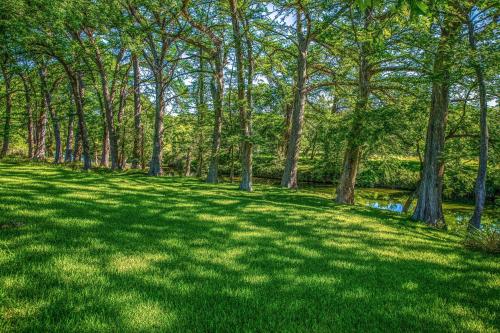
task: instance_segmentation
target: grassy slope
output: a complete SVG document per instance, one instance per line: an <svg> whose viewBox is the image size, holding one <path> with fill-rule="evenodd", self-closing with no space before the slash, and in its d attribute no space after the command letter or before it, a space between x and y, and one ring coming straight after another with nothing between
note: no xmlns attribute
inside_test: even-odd
<svg viewBox="0 0 500 333"><path fill-rule="evenodd" d="M0 223L21 222L23 227L0 229L0 331L168 331L305 331L498 331L500 306L500 263L498 258L464 250L455 236L413 225L399 216L367 208L338 206L320 194L293 192L262 185L250 194L238 192L231 184L209 185L194 179L170 178L149 178L139 175L84 173L40 165L17 165L0 163Z"/></svg>

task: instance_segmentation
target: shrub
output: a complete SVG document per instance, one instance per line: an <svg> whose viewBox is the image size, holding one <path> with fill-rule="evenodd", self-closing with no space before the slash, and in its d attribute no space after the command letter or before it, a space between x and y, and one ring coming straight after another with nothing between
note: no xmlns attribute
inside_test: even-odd
<svg viewBox="0 0 500 333"><path fill-rule="evenodd" d="M500 230L494 225L486 225L479 229L475 228L469 231L464 241L464 245L468 248L479 250L490 253L496 254L500 253Z"/></svg>

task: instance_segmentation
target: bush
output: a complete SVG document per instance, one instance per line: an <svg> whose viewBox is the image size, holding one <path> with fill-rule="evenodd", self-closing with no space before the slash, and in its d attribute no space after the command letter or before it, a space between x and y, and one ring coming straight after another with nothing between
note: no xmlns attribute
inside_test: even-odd
<svg viewBox="0 0 500 333"><path fill-rule="evenodd" d="M500 230L494 225L486 225L479 229L474 229L469 231L464 241L464 244L467 248L479 250L489 253L497 254L500 253Z"/></svg>

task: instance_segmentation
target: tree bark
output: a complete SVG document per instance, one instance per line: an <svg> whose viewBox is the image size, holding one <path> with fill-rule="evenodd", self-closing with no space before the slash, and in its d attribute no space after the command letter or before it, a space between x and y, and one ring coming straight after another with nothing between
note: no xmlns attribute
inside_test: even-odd
<svg viewBox="0 0 500 333"><path fill-rule="evenodd" d="M200 48L199 53L199 69L200 71L198 79L198 97L197 118L198 136L197 141L198 145L197 158L197 165L196 176L201 177L203 172L204 160L204 124L206 108L205 97L205 72L204 74L205 69L203 55L203 50L204 49Z"/></svg>
<svg viewBox="0 0 500 333"><path fill-rule="evenodd" d="M297 67L297 83L295 95L294 106L292 114L292 124L287 150L287 158L286 158L284 171L281 182L281 187L291 188L295 189L298 185L297 180L297 171L300 149L300 144L303 126L304 111L306 95L305 86L307 78L307 59L309 39L304 34L302 26L302 21L303 19L301 10L297 8L297 34L298 44Z"/></svg>
<svg viewBox="0 0 500 333"><path fill-rule="evenodd" d="M223 91L224 87L223 72L223 52L222 47L218 47L216 53L214 61L215 63L215 71L213 79L211 83L211 91L214 107L215 117L213 133L212 145L209 168L206 183L218 183L218 169L220 150L221 146L222 126L223 102Z"/></svg>
<svg viewBox="0 0 500 333"><path fill-rule="evenodd" d="M11 118L12 108L12 96L11 81L12 77L7 68L8 64L7 63L7 57L1 67L3 78L4 76L5 94L5 101L6 99L5 108L5 120L4 125L3 140L2 149L0 152L0 158L4 157L8 154L10 141Z"/></svg>
<svg viewBox="0 0 500 333"><path fill-rule="evenodd" d="M34 153L33 147L34 149L33 128L33 114L31 97L31 93L30 86L28 82L29 78L26 75L22 74L20 76L22 80L23 84L24 91L25 97L25 107L27 122L27 136L28 154L28 158L32 160Z"/></svg>
<svg viewBox="0 0 500 333"><path fill-rule="evenodd" d="M163 174L162 164L163 154L163 141L164 123L163 125L164 117L164 92L162 84L163 80L163 76L161 72L161 65L160 67L160 72L157 72L155 76L155 114L154 123L153 142L153 146L152 157L150 162L149 175L152 176L159 176Z"/></svg>
<svg viewBox="0 0 500 333"><path fill-rule="evenodd" d="M37 127L37 131L36 145L34 155L34 159L40 161L45 160L46 156L46 146L47 124L48 121L47 116L47 110L44 95L42 91L42 99L39 116Z"/></svg>
<svg viewBox="0 0 500 333"><path fill-rule="evenodd" d="M74 109L74 100L73 95L71 91L71 86L69 86L69 95L70 102L68 114L68 121L66 141L65 146L66 146L65 151L64 162L66 163L71 162L73 153L72 146L73 146L74 128L74 118L75 114Z"/></svg>
<svg viewBox="0 0 500 333"><path fill-rule="evenodd" d="M368 57L369 47L369 42L360 40L359 45L358 85L358 95L353 116L353 120L347 142L347 146L344 155L342 171L336 191L336 202L343 204L354 204L355 198L355 185L361 157L362 146L363 142L360 134L363 130L363 117L368 107L370 92L370 77ZM371 20L371 16L372 8L367 8L364 14L364 30L368 30Z"/></svg>
<svg viewBox="0 0 500 333"><path fill-rule="evenodd" d="M471 19L468 19L468 32L469 46L473 53L472 65L476 74L476 80L478 85L480 104L480 146L479 163L475 187L475 207L473 215L469 222L469 230L476 230L481 228L481 219L484 208L486 197L486 185L488 154L488 144L489 138L487 120L487 109L486 90L481 56L477 54L477 49L473 23Z"/></svg>
<svg viewBox="0 0 500 333"><path fill-rule="evenodd" d="M432 226L445 226L445 222L442 207L442 193L444 169L444 161L443 157L445 140L445 134L448 111L450 78L450 70L453 61L451 51L453 40L459 29L461 23L454 17L449 16L445 20L444 25L441 30L441 36L433 67L433 78L430 113L427 130L422 177L419 189L419 193L415 210L411 219L423 221Z"/></svg>
<svg viewBox="0 0 500 333"><path fill-rule="evenodd" d="M79 129L79 134L82 148L83 162L83 170L89 170L92 164L91 159L90 147L88 133L85 120L84 109L84 95L85 91L83 79L83 74L80 72L75 73L73 90L77 112L78 117Z"/></svg>
<svg viewBox="0 0 500 333"><path fill-rule="evenodd" d="M47 83L47 70L44 64L39 70L39 74L41 85L41 91L43 98L45 107L48 112L51 119L52 124L55 143L54 162L56 164L60 164L62 161L62 147L59 117L58 119L57 113L53 106L51 93L48 88Z"/></svg>
<svg viewBox="0 0 500 333"><path fill-rule="evenodd" d="M241 175L240 190L252 191L252 154L251 131L251 126L250 113L248 109L248 102L245 93L245 87L243 63L242 37L241 35L237 4L236 0L229 0L231 15L235 48L235 58L237 73L237 80L238 102L237 104L239 111L241 138ZM252 75L252 69L249 70L249 75ZM246 50L249 52L249 56L251 56L251 50ZM246 59L251 62L251 58Z"/></svg>
<svg viewBox="0 0 500 333"><path fill-rule="evenodd" d="M132 56L133 71L134 79L133 83L134 99L134 138L132 160L131 169L138 169L141 161L142 161L141 148L143 138L142 135L142 121L141 123L142 108L140 86L140 68L138 58L135 52Z"/></svg>

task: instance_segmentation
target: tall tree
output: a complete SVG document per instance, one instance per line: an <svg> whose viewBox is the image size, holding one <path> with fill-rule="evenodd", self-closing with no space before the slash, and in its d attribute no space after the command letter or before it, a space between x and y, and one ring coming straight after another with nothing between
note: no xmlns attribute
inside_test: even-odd
<svg viewBox="0 0 500 333"><path fill-rule="evenodd" d="M284 171L281 182L281 186L289 188L297 188L297 173L300 148L300 143L302 134L304 117L304 112L306 97L307 65L308 48L311 41L311 19L306 8L299 2L296 11L297 60L297 74L295 91L295 95L291 120L291 129L289 137Z"/></svg>
<svg viewBox="0 0 500 333"><path fill-rule="evenodd" d="M428 122L421 183L420 184L417 204L414 212L412 216L413 219L423 221L433 226L438 226L445 225L444 217L442 207L442 196L444 169L444 153L445 135L448 112L450 81L450 72L453 62L453 51L457 36L461 23L457 16L453 14L447 13L441 27L441 33L439 43L434 60L432 80L432 90L430 112Z"/></svg>
<svg viewBox="0 0 500 333"><path fill-rule="evenodd" d="M245 87L243 61L243 54L242 39L239 14L240 10L236 0L229 0L231 15L235 48L235 57L237 76L237 82L238 100L237 105L239 110L241 137L240 150L241 148L241 177L240 188L241 190L252 191L252 154L251 131L251 123L250 112L247 97L245 94Z"/></svg>

